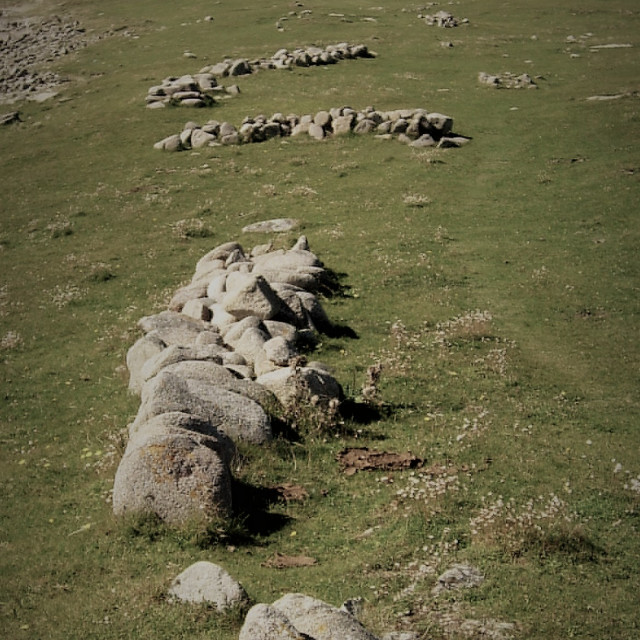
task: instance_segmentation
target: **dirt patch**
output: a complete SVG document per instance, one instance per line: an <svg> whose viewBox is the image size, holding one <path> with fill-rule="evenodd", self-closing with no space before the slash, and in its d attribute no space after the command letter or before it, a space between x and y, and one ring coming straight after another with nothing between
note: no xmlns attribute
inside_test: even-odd
<svg viewBox="0 0 640 640"><path fill-rule="evenodd" d="M287 555L276 552L273 557L269 558L266 562L262 563L262 566L270 568L282 569L298 567L303 567L312 566L317 564L317 560L313 558L304 555L294 556Z"/></svg>
<svg viewBox="0 0 640 640"><path fill-rule="evenodd" d="M365 447L361 448L346 448L339 452L337 456L338 461L343 470L346 475L353 475L359 471L364 470L370 471L377 470L389 471L419 468L424 464L423 460L415 456L409 452L403 453L396 453L380 451L372 451Z"/></svg>

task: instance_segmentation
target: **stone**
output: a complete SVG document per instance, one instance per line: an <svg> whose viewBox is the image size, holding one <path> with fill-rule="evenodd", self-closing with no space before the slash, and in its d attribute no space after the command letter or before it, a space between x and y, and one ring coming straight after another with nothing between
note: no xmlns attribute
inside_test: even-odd
<svg viewBox="0 0 640 640"><path fill-rule="evenodd" d="M274 219L268 220L255 223L245 226L242 230L243 233L261 233L284 232L289 231L297 227L299 223L296 219L288 218L278 218Z"/></svg>
<svg viewBox="0 0 640 640"><path fill-rule="evenodd" d="M437 578L437 582L432 592L438 594L444 591L455 589L478 587L484 580L483 574L476 568L470 565L462 564L455 564Z"/></svg>
<svg viewBox="0 0 640 640"><path fill-rule="evenodd" d="M164 311L158 314L144 317L138 322L138 326L146 333L155 331L157 336L168 346L172 345L187 346L193 345L197 337L201 332L213 330L210 326L203 321L190 318L181 313L173 311Z"/></svg>
<svg viewBox="0 0 640 640"><path fill-rule="evenodd" d="M331 374L314 367L306 367L296 368L290 366L280 368L260 376L255 381L264 386L272 392L283 406L290 406L293 402L300 401L300 393L310 402L314 397L316 404L326 407L333 401L340 401L344 395L339 384Z"/></svg>
<svg viewBox="0 0 640 640"><path fill-rule="evenodd" d="M173 152L181 151L184 148L181 143L180 136L177 134L166 137L153 145L155 149Z"/></svg>
<svg viewBox="0 0 640 640"><path fill-rule="evenodd" d="M233 76L247 75L252 73L251 65L249 63L246 59L238 59L232 63L228 71L228 75Z"/></svg>
<svg viewBox="0 0 640 640"><path fill-rule="evenodd" d="M237 273L236 275L241 277L234 279L234 286L230 290L230 276L227 280L227 290L222 302L223 309L238 319L253 315L263 319L272 319L278 312L280 308L280 300L268 283L266 279L258 274L243 274Z"/></svg>
<svg viewBox="0 0 640 640"><path fill-rule="evenodd" d="M191 144L192 148L196 149L204 147L209 146L211 142L215 141L216 137L215 135L206 132L201 129L197 129L192 132L191 139Z"/></svg>
<svg viewBox="0 0 640 640"><path fill-rule="evenodd" d="M308 128L308 132L309 136L317 140L322 140L325 136L325 132L323 128L319 125L312 121Z"/></svg>
<svg viewBox="0 0 640 640"><path fill-rule="evenodd" d="M226 349L216 343L196 347L194 342L193 346L170 345L157 354L151 357L145 362L140 371L140 376L145 382L155 376L166 367L175 363L187 360L191 361L202 360L220 363L222 354Z"/></svg>
<svg viewBox="0 0 640 640"><path fill-rule="evenodd" d="M316 640L377 640L376 636L366 630L359 621L348 613L317 599L298 593L289 593L272 604L273 608L283 613L298 631Z"/></svg>
<svg viewBox="0 0 640 640"><path fill-rule="evenodd" d="M202 298L207 295L207 286L203 283L196 283L182 287L181 287L174 293L169 303L168 307L170 311L180 312L188 300Z"/></svg>
<svg viewBox="0 0 640 640"><path fill-rule="evenodd" d="M127 367L130 375L128 388L131 392L139 395L145 380L142 375L142 369L148 360L160 354L167 346L160 338L157 333L152 331L138 339L127 352L126 359Z"/></svg>
<svg viewBox="0 0 640 640"><path fill-rule="evenodd" d="M264 343L263 348L268 359L275 364L279 366L287 366L290 360L297 355L297 351L290 342L280 335L279 337L272 338Z"/></svg>
<svg viewBox="0 0 640 640"><path fill-rule="evenodd" d="M184 380L196 380L208 385L230 391L245 397L265 407L272 404L276 401L274 395L263 386L251 380L239 379L228 370L224 365L229 364L246 364L243 356L236 352L227 352L226 356L222 356L222 364L209 361L198 361L186 360L168 366L163 371L175 375Z"/></svg>
<svg viewBox="0 0 640 640"><path fill-rule="evenodd" d="M354 117L350 115L344 115L333 118L331 125L332 125L332 130L335 135L345 135L351 132L354 120Z"/></svg>
<svg viewBox="0 0 640 640"><path fill-rule="evenodd" d="M216 441L216 449L225 465L230 465L236 453L236 447L232 440L220 431L209 421L187 413L179 412L168 412L153 416L148 420L135 425L130 425L128 447L134 447L137 441L146 441L152 436L186 435L195 434L212 438Z"/></svg>
<svg viewBox="0 0 640 640"><path fill-rule="evenodd" d="M211 321L212 313L209 307L214 301L208 298L189 299L184 305L182 309L182 313L187 316L207 322Z"/></svg>
<svg viewBox="0 0 640 640"><path fill-rule="evenodd" d="M154 514L169 525L183 525L191 521L209 520L229 515L232 503L230 470L223 462L220 441L214 437L195 434L169 434L165 435L151 435L144 439L136 439L128 446L116 472L113 491L113 509L116 516Z"/></svg>
<svg viewBox="0 0 640 640"><path fill-rule="evenodd" d="M191 565L176 577L172 582L168 592L170 599L191 603L207 603L213 605L220 612L248 603L248 597L243 587L224 569L218 565L207 561L200 561Z"/></svg>
<svg viewBox="0 0 640 640"><path fill-rule="evenodd" d="M163 371L143 385L142 400L137 416L130 428L132 432L136 431L142 423L159 414L177 411L191 414L209 422L219 431L235 441L243 441L254 444L262 444L271 440L272 436L270 419L258 403L238 393L221 388L212 386L198 378L183 378L168 371Z"/></svg>
<svg viewBox="0 0 640 640"><path fill-rule="evenodd" d="M286 615L274 607L269 605L260 603L252 607L247 614L239 635L239 640L313 640L307 635L301 633L293 626Z"/></svg>

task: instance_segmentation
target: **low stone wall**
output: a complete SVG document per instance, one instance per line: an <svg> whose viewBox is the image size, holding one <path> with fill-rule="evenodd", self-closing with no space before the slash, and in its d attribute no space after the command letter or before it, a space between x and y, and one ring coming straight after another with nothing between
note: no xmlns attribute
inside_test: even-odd
<svg viewBox="0 0 640 640"><path fill-rule="evenodd" d="M216 247L198 262L192 282L176 291L166 311L139 321L144 334L128 351L129 389L142 397L135 421L129 425L129 441L114 480L113 507L117 515L154 514L169 524L181 526L191 520L224 517L232 512L232 475L230 469L237 441L260 446L273 438L271 416L296 403L308 403L311 408L336 411L342 397L342 388L324 365L301 358L297 346L311 343L314 335L331 325L314 292L327 281L327 272L302 236L290 250L272 250L270 245L257 246L248 254L236 241Z"/></svg>
<svg viewBox="0 0 640 640"><path fill-rule="evenodd" d="M370 106L360 112L346 106L304 115L276 113L269 117L262 115L245 118L239 127L227 122L212 120L203 125L192 122L187 123L182 131L158 141L154 146L157 150L180 151L218 145L233 145L260 142L279 137L306 135L318 140L335 136L351 134L372 134L385 139L394 138L415 147L458 147L468 142L468 138L453 134L453 120L450 116L421 109L401 109L389 111L379 111Z"/></svg>
<svg viewBox="0 0 640 640"><path fill-rule="evenodd" d="M454 15L449 12L441 10L433 14L418 14L418 18L424 21L428 26L435 26L443 28L452 28L456 27L460 24L468 24L469 20L466 18L460 20L454 17Z"/></svg>
<svg viewBox="0 0 640 640"><path fill-rule="evenodd" d="M352 44L344 42L324 47L312 46L290 50L285 48L279 50L269 58L261 58L249 60L245 58L235 59L227 59L213 65L208 65L201 69L199 73L209 73L220 77L248 75L259 70L280 69L286 70L295 67L324 66L337 63L343 60L349 60L361 58L375 58L377 54L369 50L365 44Z"/></svg>

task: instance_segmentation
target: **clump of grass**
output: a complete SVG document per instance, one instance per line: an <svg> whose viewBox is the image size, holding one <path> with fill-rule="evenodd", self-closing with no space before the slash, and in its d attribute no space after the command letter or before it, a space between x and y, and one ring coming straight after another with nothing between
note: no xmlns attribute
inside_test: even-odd
<svg viewBox="0 0 640 640"><path fill-rule="evenodd" d="M428 205L432 202L430 198L424 195L418 194L405 194L403 197L403 203L407 206L415 208L422 208Z"/></svg>
<svg viewBox="0 0 640 640"><path fill-rule="evenodd" d="M444 322L440 323L436 326L435 339L436 344L445 347L449 347L461 342L484 341L493 337L492 324L493 316L489 311L473 310Z"/></svg>
<svg viewBox="0 0 640 640"><path fill-rule="evenodd" d="M16 331L9 330L0 340L0 350L9 350L16 349L23 345L24 341L21 335Z"/></svg>
<svg viewBox="0 0 640 640"><path fill-rule="evenodd" d="M91 266L87 275L88 280L96 283L108 281L116 277L108 264L101 262L99 262L92 265Z"/></svg>
<svg viewBox="0 0 640 640"><path fill-rule="evenodd" d="M213 235L213 231L208 227L204 221L198 218L191 218L187 219L182 219L175 222L171 225L173 235L180 239L185 240L193 238L206 238Z"/></svg>
<svg viewBox="0 0 640 640"><path fill-rule="evenodd" d="M516 557L532 551L541 555L547 555L555 551L582 552L591 545L577 522L578 515L569 509L569 505L556 494L552 492L545 496L541 495L528 500L523 504L519 504L512 498L506 501L500 496L489 501L483 495L481 499L485 505L469 521L472 542L501 548L504 552Z"/></svg>
<svg viewBox="0 0 640 640"><path fill-rule="evenodd" d="M60 218L49 224L46 228L51 238L57 238L67 236L73 234L73 227L71 221L66 218Z"/></svg>

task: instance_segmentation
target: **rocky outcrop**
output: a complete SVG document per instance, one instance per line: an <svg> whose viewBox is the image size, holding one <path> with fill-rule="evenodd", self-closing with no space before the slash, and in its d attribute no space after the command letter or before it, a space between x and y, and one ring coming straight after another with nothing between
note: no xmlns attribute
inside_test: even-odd
<svg viewBox="0 0 640 640"><path fill-rule="evenodd" d="M369 106L359 112L346 106L304 115L276 113L270 116L245 117L239 127L227 122L212 120L201 126L191 122L187 123L182 131L158 141L154 146L158 150L179 151L199 148L205 146L234 145L261 142L274 138L293 136L308 136L317 140L339 136L372 134L385 139L395 139L415 147L458 147L466 143L469 139L453 133L453 119L449 116L421 108L381 111Z"/></svg>
<svg viewBox="0 0 640 640"><path fill-rule="evenodd" d="M65 81L60 75L46 69L46 65L65 55L84 47L101 36L94 34L89 35L76 20L54 16L47 18L21 19L11 15L11 10L0 12L0 103L11 103L25 99L40 101L55 95L56 88Z"/></svg>
<svg viewBox="0 0 640 640"><path fill-rule="evenodd" d="M139 325L144 333L128 351L129 389L142 397L135 420L129 426L129 441L114 481L113 505L116 515L154 514L169 524L178 526L195 519L209 520L231 514L231 464L237 441L259 446L272 440L272 413L284 414L291 404L307 403L313 412L325 407L335 410L343 395L341 386L322 363L306 362L300 355L299 344L309 344L314 334L332 326L315 293L329 278L320 259L311 252L306 238L302 235L291 249L274 250L270 245L261 245L247 253L237 241L215 247L198 261L191 283L176 291L166 311L140 319Z"/></svg>

